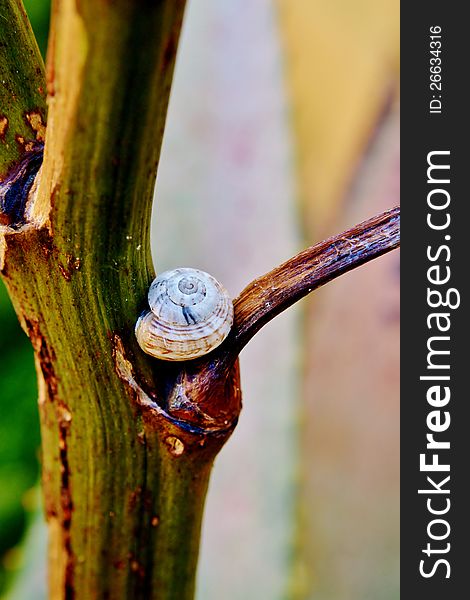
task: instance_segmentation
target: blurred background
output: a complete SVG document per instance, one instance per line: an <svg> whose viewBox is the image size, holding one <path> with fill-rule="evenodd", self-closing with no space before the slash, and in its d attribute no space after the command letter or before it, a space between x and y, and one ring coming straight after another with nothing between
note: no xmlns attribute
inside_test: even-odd
<svg viewBox="0 0 470 600"><path fill-rule="evenodd" d="M399 0L189 0L178 57L156 189L152 237L156 271L188 265L210 271L235 297L248 282L303 248L399 203L398 91ZM399 403L398 380L399 306L398 252L394 252L329 284L265 327L242 353L241 364L244 410L236 431L216 462L206 508L198 582L197 600L389 600L399 598ZM39 433L33 360L29 342L20 330L5 291L0 282L0 597L12 600L45 599L45 528L41 517L38 484ZM24 0L41 50L46 52L49 0Z"/></svg>

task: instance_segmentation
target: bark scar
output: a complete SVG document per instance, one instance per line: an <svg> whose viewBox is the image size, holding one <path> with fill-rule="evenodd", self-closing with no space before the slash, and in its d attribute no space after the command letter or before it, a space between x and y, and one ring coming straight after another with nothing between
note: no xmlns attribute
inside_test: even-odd
<svg viewBox="0 0 470 600"><path fill-rule="evenodd" d="M72 421L72 414L66 403L57 398L58 388L58 379L54 370L55 353L49 346L45 337L41 332L39 322L24 318L26 329L35 351L37 365L42 374L45 385L43 395L39 402L54 402L58 428L58 442L60 469L60 497L61 519L63 546L66 559L64 587L64 600L73 600L75 596L74 577L75 558L71 543L71 526L74 507L72 498L71 481L71 470L68 458L68 442Z"/></svg>
<svg viewBox="0 0 470 600"><path fill-rule="evenodd" d="M6 134L8 130L9 124L9 122L7 116L3 114L0 114L0 141L5 141Z"/></svg>
<svg viewBox="0 0 470 600"><path fill-rule="evenodd" d="M0 184L0 225L4 225L14 230L18 230L19 228L27 223L27 206L30 193L37 175L41 166L43 158L43 144L39 144L30 151L25 153L21 159Z"/></svg>
<svg viewBox="0 0 470 600"><path fill-rule="evenodd" d="M67 439L71 424L72 416L68 408L63 402L59 402L57 411L59 430L59 453L61 468L61 492L60 499L62 511L62 524L63 540L66 556L65 579L64 584L65 600L73 600L75 596L74 579L74 567L75 559L71 544L71 528L73 509L74 509L71 490L71 472L68 457Z"/></svg>
<svg viewBox="0 0 470 600"><path fill-rule="evenodd" d="M232 422L227 422L226 427L220 427L220 425L212 427L208 426L201 427L184 420L177 419L167 412L157 403L156 399L152 399L137 382L134 373L132 365L126 356L121 338L115 333L112 338L113 344L113 355L115 366L115 370L119 377L126 385L139 405L148 409L169 422L183 430L190 433L206 435L211 434L222 434L232 430L235 424Z"/></svg>
<svg viewBox="0 0 470 600"><path fill-rule="evenodd" d="M24 320L26 331L34 349L37 359L38 365L42 373L47 392L47 399L53 403L57 394L58 383L58 379L55 373L53 363L55 359L55 354L52 348L49 347L45 338L40 329L38 322L28 319L25 316Z"/></svg>

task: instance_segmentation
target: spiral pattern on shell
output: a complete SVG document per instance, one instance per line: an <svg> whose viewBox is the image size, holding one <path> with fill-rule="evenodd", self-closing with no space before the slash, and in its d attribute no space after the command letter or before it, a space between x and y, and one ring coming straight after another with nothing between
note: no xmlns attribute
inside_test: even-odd
<svg viewBox="0 0 470 600"><path fill-rule="evenodd" d="M233 323L233 304L226 290L217 280L207 273L194 268L177 268L160 274L151 284L148 295L150 310L143 313L137 321L135 331L138 343L146 353L163 360L178 361L193 359L208 353L220 345L227 336Z"/></svg>

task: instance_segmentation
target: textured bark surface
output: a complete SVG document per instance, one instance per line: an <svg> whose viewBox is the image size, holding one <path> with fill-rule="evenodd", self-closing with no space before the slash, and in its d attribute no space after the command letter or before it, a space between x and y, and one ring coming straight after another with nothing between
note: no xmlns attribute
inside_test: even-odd
<svg viewBox="0 0 470 600"><path fill-rule="evenodd" d="M336 277L353 269L370 260L398 247L400 236L400 209L397 207L372 218L336 236L330 238L301 252L265 275L253 281L246 287L235 301L235 312L237 319L232 333L236 346L243 347L256 332L266 323L295 302Z"/></svg>

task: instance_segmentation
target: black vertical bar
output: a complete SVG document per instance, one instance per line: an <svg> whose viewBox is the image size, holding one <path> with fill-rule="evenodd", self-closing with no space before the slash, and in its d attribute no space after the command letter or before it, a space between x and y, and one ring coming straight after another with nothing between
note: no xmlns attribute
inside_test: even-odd
<svg viewBox="0 0 470 600"><path fill-rule="evenodd" d="M451 600L469 597L470 555L468 548L470 537L470 397L465 375L470 372L470 315L468 309L470 265L470 230L468 226L470 198L467 180L470 174L469 114L470 100L467 96L470 52L470 26L465 16L466 3L429 0L425 2L403 2L401 8L402 96L401 181L402 199L402 302L401 474L401 600ZM450 448L434 447L439 442L450 442ZM434 459L437 470L424 470L430 468ZM432 354L439 349L450 354ZM427 173L430 163L437 166ZM420 456L424 454L423 464L420 468Z"/></svg>

